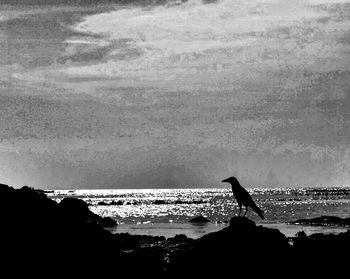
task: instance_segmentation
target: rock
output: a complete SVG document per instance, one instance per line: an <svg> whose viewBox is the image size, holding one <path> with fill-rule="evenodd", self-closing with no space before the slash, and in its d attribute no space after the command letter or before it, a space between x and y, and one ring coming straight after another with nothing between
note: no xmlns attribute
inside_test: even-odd
<svg viewBox="0 0 350 279"><path fill-rule="evenodd" d="M301 219L294 221L290 222L290 224L303 225L307 225L326 226L339 226L350 227L350 218L342 218L335 216L321 216L319 217L307 219Z"/></svg>
<svg viewBox="0 0 350 279"><path fill-rule="evenodd" d="M103 201L101 201L97 203L97 205L102 206L106 206L109 204Z"/></svg>
<svg viewBox="0 0 350 279"><path fill-rule="evenodd" d="M176 235L174 236L176 237L173 237L174 240L179 241L187 240L189 238L184 234L178 234Z"/></svg>
<svg viewBox="0 0 350 279"><path fill-rule="evenodd" d="M59 206L62 211L66 216L66 218L72 219L83 222L95 220L95 221L99 219L99 216L98 216L90 211L88 205L85 201L75 198L67 197L62 200L59 204Z"/></svg>
<svg viewBox="0 0 350 279"><path fill-rule="evenodd" d="M173 242L180 243L187 243L185 242L193 241L193 239L187 237L186 235L182 234L178 234L176 235L175 236L175 237L169 239L169 240L172 239Z"/></svg>
<svg viewBox="0 0 350 279"><path fill-rule="evenodd" d="M113 240L117 245L119 250L130 250L128 251L135 249L139 246L140 240L138 237L139 236L134 236L128 233L118 233L114 235L114 240Z"/></svg>
<svg viewBox="0 0 350 279"><path fill-rule="evenodd" d="M7 195L11 193L11 190L13 190L13 188L5 184L1 184L0 182L0 194L3 198L6 194Z"/></svg>
<svg viewBox="0 0 350 279"><path fill-rule="evenodd" d="M301 233L293 239L293 244L278 230L256 225L253 221L243 217L233 217L225 228L205 235L198 239L191 239L182 234L171 238L142 235L112 234L100 225L112 223L109 218L102 218L92 213L84 201L73 198L63 199L59 204L45 195L29 187L17 189L1 184L0 188L1 252L7 256L1 261L2 269L9 267L12 275L18 270L23 270L30 275L47 275L52 269L52 264L64 267L63 273L77 274L87 276L94 272L100 276L115 276L117 271L119 276L137 277L160 275L165 278L173 278L179 276L205 276L209 275L237 277L242 275L248 277L270 275L290 274L298 273L315 275L318 270L321 274L328 269L334 275L346 269L348 259L345 254L350 248L350 230L336 235L313 234L306 237ZM200 225L195 229L201 229ZM337 220L333 218L327 220Z"/></svg>
<svg viewBox="0 0 350 279"><path fill-rule="evenodd" d="M196 204L201 204L206 202L202 200L201 200L195 200L191 203Z"/></svg>
<svg viewBox="0 0 350 279"><path fill-rule="evenodd" d="M186 202L181 200L177 200L173 203L178 204L185 204Z"/></svg>
<svg viewBox="0 0 350 279"><path fill-rule="evenodd" d="M139 278L142 278L146 270L148 275L152 278L159 278L164 277L164 271L166 268L166 261L164 261L165 255L165 251L162 247L158 246L141 246L133 251L130 255L130 271L134 271L137 270L140 274Z"/></svg>
<svg viewBox="0 0 350 279"><path fill-rule="evenodd" d="M152 203L156 205L161 205L166 204L166 201L162 200L156 200Z"/></svg>
<svg viewBox="0 0 350 279"><path fill-rule="evenodd" d="M39 193L44 194L47 192L41 189L32 189L35 191Z"/></svg>
<svg viewBox="0 0 350 279"><path fill-rule="evenodd" d="M117 222L113 219L110 217L104 217L99 220L98 219L98 224L102 226L103 227L115 227L117 226Z"/></svg>
<svg viewBox="0 0 350 279"><path fill-rule="evenodd" d="M109 204L112 205L119 205L117 206L122 205L124 204L123 201L119 200L120 201L113 201Z"/></svg>
<svg viewBox="0 0 350 279"><path fill-rule="evenodd" d="M255 222L245 217L232 217L229 223L230 225L230 227L243 228L251 228L256 227Z"/></svg>
<svg viewBox="0 0 350 279"><path fill-rule="evenodd" d="M186 270L187 275L205 276L209 274L224 275L232 269L232 274L245 274L248 269L250 275L255 271L270 273L265 268L273 263L273 270L278 268L282 270L289 267L289 258L292 247L285 236L276 229L272 229L260 226L256 226L254 222L244 217L235 217L230 220L230 225L219 231L207 234L194 242L191 247L182 251L178 252L171 265L171 269L175 276L179 276L181 272L177 273L177 270Z"/></svg>
<svg viewBox="0 0 350 279"><path fill-rule="evenodd" d="M298 237L307 237L306 233L304 231L300 231L298 232L297 232L295 236Z"/></svg>
<svg viewBox="0 0 350 279"><path fill-rule="evenodd" d="M199 215L201 216L198 216L190 220L189 222L194 223L206 223L211 221L209 220L203 216Z"/></svg>

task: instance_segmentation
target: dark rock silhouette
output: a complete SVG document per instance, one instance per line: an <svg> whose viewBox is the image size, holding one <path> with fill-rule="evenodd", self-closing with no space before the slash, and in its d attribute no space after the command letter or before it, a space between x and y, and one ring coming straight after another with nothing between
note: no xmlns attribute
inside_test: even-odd
<svg viewBox="0 0 350 279"><path fill-rule="evenodd" d="M251 207L263 220L264 218L263 211L257 206L250 195L240 184L238 180L234 177L230 177L226 179L221 182L227 182L231 184L233 193L236 199L240 209L239 213L239 217L240 216L242 209L242 205L246 206L246 210L244 216L245 216L247 212L249 207Z"/></svg>
<svg viewBox="0 0 350 279"><path fill-rule="evenodd" d="M304 231L300 231L298 232L297 232L295 236L298 237L307 237L306 233Z"/></svg>
<svg viewBox="0 0 350 279"><path fill-rule="evenodd" d="M88 205L85 201L75 198L67 197L62 200L58 205L61 210L62 214L64 214L64 217L67 218L71 219L74 221L86 222L91 221L97 221L102 218L97 215L93 213L89 210Z"/></svg>
<svg viewBox="0 0 350 279"><path fill-rule="evenodd" d="M196 204L201 204L206 202L202 200L201 200L195 200L191 203Z"/></svg>
<svg viewBox="0 0 350 279"><path fill-rule="evenodd" d="M294 221L290 222L290 224L305 225L327 226L339 226L350 227L350 218L342 218L335 216L319 216L321 217L317 217L308 219L301 219Z"/></svg>
<svg viewBox="0 0 350 279"><path fill-rule="evenodd" d="M120 201L111 201L109 205L123 205L124 204L123 201L119 200Z"/></svg>
<svg viewBox="0 0 350 279"><path fill-rule="evenodd" d="M104 206L110 205L109 204L103 201L101 201L97 203L97 205Z"/></svg>
<svg viewBox="0 0 350 279"><path fill-rule="evenodd" d="M2 253L7 256L2 263L4 268L8 268L14 278L16 274L26 271L26 275L43 275L48 271L44 268L57 263L58 266L65 266L67 270L79 272L84 270L83 266L88 265L95 266L102 262L109 263L110 259L108 250L113 249L113 235L98 225L99 216L91 212L84 201L72 198L65 198L59 203L47 198L46 194L26 186L19 189L14 189L6 185L0 185L0 214L1 224L0 237Z"/></svg>
<svg viewBox="0 0 350 279"><path fill-rule="evenodd" d="M103 227L107 228L110 227L115 227L117 226L117 222L113 219L110 217L104 217L100 219L99 218L98 224L102 226Z"/></svg>
<svg viewBox="0 0 350 279"><path fill-rule="evenodd" d="M153 203L153 204L158 205L162 205L166 204L166 201L164 200L155 200Z"/></svg>
<svg viewBox="0 0 350 279"><path fill-rule="evenodd" d="M186 201L180 200L176 200L176 201L172 203L177 204L201 204L206 203L205 201L201 200L184 200Z"/></svg>
<svg viewBox="0 0 350 279"><path fill-rule="evenodd" d="M181 257L178 255L176 266L182 266L190 275L204 276L209 273L217 274L229 272L225 268L229 269L234 266L235 273L239 274L244 273L248 265L254 266L254 269L264 268L272 262L282 268L287 266L283 263L287 255L291 253L292 247L290 246L286 237L276 229L271 229L260 226L256 226L254 222L244 217L233 217L230 222L230 225L220 231L205 235L196 241L191 248L183 252ZM284 256L283 262L280 256ZM177 273L176 269L171 272Z"/></svg>
<svg viewBox="0 0 350 279"><path fill-rule="evenodd" d="M320 275L324 275L329 273L341 275L342 270L347 264L347 257L345 256L350 246L350 230L345 231L347 232L336 234L325 234L317 233L306 236L306 235L298 237L292 238L293 252L297 257L298 263L306 265L315 273ZM310 266L321 267L315 269Z"/></svg>
<svg viewBox="0 0 350 279"><path fill-rule="evenodd" d="M3 258L1 262L3 274L31 276L46 276L54 271L61 276L69 274L79 277L90 277L94 274L99 276L120 277L164 277L193 276L222 275L235 273L240 276L254 276L291 274L303 272L315 275L319 270L323 274L326 268L331 269L333 276L347 266L346 252L350 249L350 231L336 235L313 234L309 236L303 235L288 239L276 229L272 229L257 225L246 217L233 217L228 226L219 231L205 235L196 241L181 234L169 239L160 236L132 235L125 233L113 234L102 228L103 218L89 211L87 204L83 201L71 198L65 199L58 203L50 199L43 193L26 186L18 190L0 183L0 218L1 222L0 239Z"/></svg>
<svg viewBox="0 0 350 279"><path fill-rule="evenodd" d="M190 220L189 221L189 222L194 223L206 223L211 221L209 220L203 216L200 215L200 216L195 217Z"/></svg>

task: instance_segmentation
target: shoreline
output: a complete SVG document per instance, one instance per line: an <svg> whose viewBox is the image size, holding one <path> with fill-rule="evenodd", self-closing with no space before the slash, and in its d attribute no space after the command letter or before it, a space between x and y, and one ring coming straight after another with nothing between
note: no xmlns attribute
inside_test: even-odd
<svg viewBox="0 0 350 279"><path fill-rule="evenodd" d="M108 229L111 233L128 233L132 235L139 235L162 236L166 238L174 237L178 234L185 234L188 238L197 239L209 233L216 232L227 227L229 225L224 223L219 224L213 223L200 224L180 223L148 223L144 224L132 223L121 223L115 228ZM337 226L305 225L298 225L283 223L257 223L257 226L262 226L266 228L277 229L287 237L293 237L303 230L306 235L311 235L316 233L329 234L336 234L347 231L347 228Z"/></svg>
<svg viewBox="0 0 350 279"><path fill-rule="evenodd" d="M167 189L159 190L149 189L136 191L119 189L120 190L71 190L51 192L47 195L58 202L65 197L81 198L87 202L90 210L99 215L112 217L119 224L116 232L120 231L132 234L145 234L157 236L173 237L177 234L184 234L191 238L198 238L207 233L213 232L225 227L231 217L238 213L238 206L234 201L229 189L200 189ZM345 231L344 227L329 224L324 225L295 224L291 225L292 221L304 218L318 217L326 214L345 218L348 201L344 204L342 200L343 190L338 190L334 193L334 188L327 188L326 196L314 195L310 189L297 189L293 189L281 191L271 194L271 190L263 189L251 189L252 194L257 198L268 214L266 220L260 220L252 212L248 212L247 217L255 221L257 225L278 229L288 237L292 237L301 230L307 234L320 233L337 233ZM210 222L198 228L187 222L198 215L208 218ZM309 204L313 205L313 210L306 210ZM334 207L339 201L343 207ZM284 208L284 204L288 204L288 209ZM283 214L286 210L291 213ZM222 197L217 200L216 195ZM191 194L187 195L188 190Z"/></svg>
<svg viewBox="0 0 350 279"><path fill-rule="evenodd" d="M81 275L96 272L102 276L110 276L116 273L132 276L148 275L159 276L173 276L190 275L225 274L226 270L222 270L222 266L230 266L234 261L236 270L243 272L253 264L261 272L271 273L271 268L265 268L273 263L273 271L282 270L307 263L311 273L318 272L312 266L325 264L336 267L346 260L342 252L350 249L350 230L336 234L315 233L310 235L300 232L295 237L287 237L277 229L264 227L245 217L232 217L228 225L215 232L207 233L197 239L190 238L183 234L178 234L172 237L145 235L134 235L124 232L113 233L103 228L117 226L111 219L101 217L91 212L84 201L74 198L66 198L58 203L50 199L43 193L27 186L17 189L0 184L0 215L2 222L0 233L4 254L8 255L3 266L31 266L33 274L46 274L54 266L65 267L64 272L70 271ZM256 254L263 254L265 257L251 257ZM14 258L21 254L21 259ZM290 270L297 272L299 268Z"/></svg>

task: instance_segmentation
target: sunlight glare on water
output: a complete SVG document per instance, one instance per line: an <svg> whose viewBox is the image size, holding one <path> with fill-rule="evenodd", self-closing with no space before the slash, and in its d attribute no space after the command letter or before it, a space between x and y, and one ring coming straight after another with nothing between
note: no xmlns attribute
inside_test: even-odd
<svg viewBox="0 0 350 279"><path fill-rule="evenodd" d="M215 189L154 189L118 190L114 189L106 190L57 190L50 194L52 198L58 201L67 196L81 198L89 204L91 210L97 214L114 218L120 223L151 222L158 223L167 222L183 223L196 216L203 215L213 222L223 222L238 213L238 207L230 189ZM262 222L255 213L249 210L247 216L257 221L266 223L285 222L307 217L317 217L323 215L332 215L342 217L349 216L350 189L346 188L311 189L305 188L300 189L282 188L273 189L257 188L248 190L256 202L265 212L266 219Z"/></svg>

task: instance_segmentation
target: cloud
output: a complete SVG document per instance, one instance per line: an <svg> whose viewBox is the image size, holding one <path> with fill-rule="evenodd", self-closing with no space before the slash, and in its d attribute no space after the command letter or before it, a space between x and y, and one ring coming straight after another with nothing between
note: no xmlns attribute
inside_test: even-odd
<svg viewBox="0 0 350 279"><path fill-rule="evenodd" d="M172 74L174 78L192 73L197 76L202 71L209 70L211 62L207 54L214 52L214 56L221 56L220 60L228 62L230 66L234 66L237 62L245 63L244 57L249 56L261 42L259 35L276 26L282 27L293 25L297 22L301 22L322 16L321 12L316 12L305 6L303 0L292 4L287 1L225 1L204 5L200 1L190 2L177 6L163 7L163 6L147 9L138 8L117 10L109 13L90 16L75 27L77 31L102 35L110 45L117 49L121 40L127 40L130 51L138 50L140 57L124 60L110 58L108 62L82 67L71 67L61 71L70 75L78 75L82 73L87 76L126 77L146 79L146 80L163 79ZM247 49L246 54L237 56L236 51L242 49Z"/></svg>
<svg viewBox="0 0 350 279"><path fill-rule="evenodd" d="M69 187L133 187L137 184L146 187L169 184L176 186L198 182L208 185L213 185L234 171L246 182L258 186L272 178L282 184L309 185L347 181L346 165L348 161L342 152L348 148L350 49L347 39L349 22L346 16L339 17L341 6L332 6L336 1L327 1L330 5L311 7L324 1L234 1L225 0L205 5L197 1L175 6L160 6L144 9L135 7L89 16L72 28L87 33L81 37L75 33L65 41L57 64L34 68L27 68L15 63L1 69L2 77L0 100L1 174L22 183Z"/></svg>
<svg viewBox="0 0 350 279"><path fill-rule="evenodd" d="M300 142L294 142L290 141L283 144L279 146L274 148L272 151L274 155L284 154L289 152L295 155L308 153L310 154L310 158L316 161L320 161L330 159L334 160L336 158L337 152L337 148L333 147L334 148L327 146L319 146L312 144L307 145Z"/></svg>

